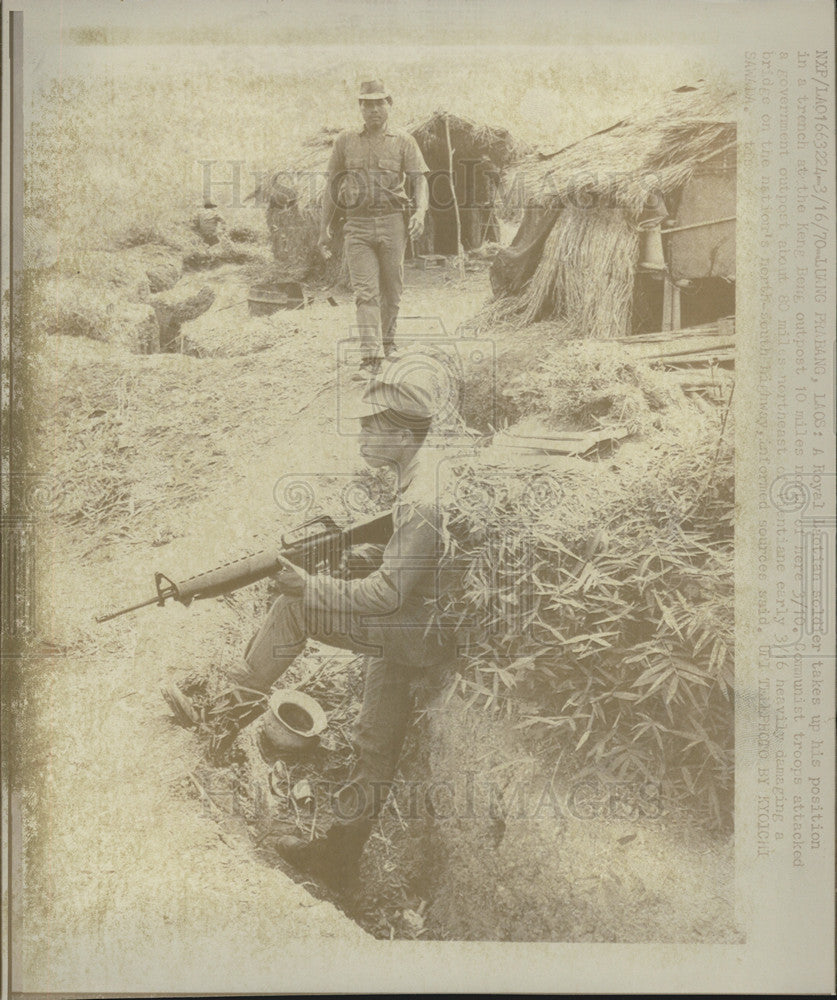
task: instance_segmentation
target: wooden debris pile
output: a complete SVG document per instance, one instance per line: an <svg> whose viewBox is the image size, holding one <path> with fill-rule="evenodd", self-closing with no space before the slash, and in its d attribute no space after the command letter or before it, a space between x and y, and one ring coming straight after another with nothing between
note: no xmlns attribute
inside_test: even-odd
<svg viewBox="0 0 837 1000"><path fill-rule="evenodd" d="M725 402L730 393L734 376L736 342L734 317L727 317L716 322L674 331L640 335L621 339L632 358L643 359L668 373L668 378L690 396L700 395L716 403Z"/></svg>

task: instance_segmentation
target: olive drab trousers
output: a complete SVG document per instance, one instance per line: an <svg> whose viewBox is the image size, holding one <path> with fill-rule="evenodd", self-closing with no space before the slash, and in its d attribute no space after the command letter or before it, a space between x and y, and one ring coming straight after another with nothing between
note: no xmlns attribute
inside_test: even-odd
<svg viewBox="0 0 837 1000"><path fill-rule="evenodd" d="M301 598L281 596L273 605L263 626L247 647L243 663L228 675L233 683L267 692L271 686L290 666L303 649L307 638L367 655L362 708L356 724L355 738L358 760L349 784L338 792L334 807L335 822L339 823L369 825L383 806L397 766L413 707L411 684L419 672L414 667L383 656L381 645L373 634L365 634L361 625L347 623L344 631L335 630L334 621L308 627Z"/></svg>
<svg viewBox="0 0 837 1000"><path fill-rule="evenodd" d="M407 239L407 227L404 212L395 212L376 216L348 216L344 229L346 257L356 305L357 324L359 328L361 355L364 360L382 358L394 344L397 319L403 285L403 265Z"/></svg>

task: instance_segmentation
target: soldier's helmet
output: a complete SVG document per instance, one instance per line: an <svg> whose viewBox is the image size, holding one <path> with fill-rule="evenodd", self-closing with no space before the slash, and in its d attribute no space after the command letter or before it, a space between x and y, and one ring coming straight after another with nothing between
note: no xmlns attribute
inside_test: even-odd
<svg viewBox="0 0 837 1000"><path fill-rule="evenodd" d="M394 419L407 427L423 427L432 422L447 422L456 415L459 397L459 381L455 371L441 360L429 354L417 353L403 355L384 365L380 373L369 381L363 389L348 400L342 410L345 416L358 418L386 411Z"/></svg>

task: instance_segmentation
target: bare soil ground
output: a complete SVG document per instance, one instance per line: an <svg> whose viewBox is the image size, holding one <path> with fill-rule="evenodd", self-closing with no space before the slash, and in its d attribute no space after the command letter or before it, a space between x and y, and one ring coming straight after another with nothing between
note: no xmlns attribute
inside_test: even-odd
<svg viewBox="0 0 837 1000"><path fill-rule="evenodd" d="M350 297L338 291L336 308L320 298L304 311L254 319L247 314L245 271L233 266L199 275L217 291L214 308L184 328L191 354L136 356L79 338L51 337L41 358L43 460L56 479L49 516L42 526L41 655L28 666L26 697L16 720L26 851L22 870L21 983L49 981L52 989L72 989L90 969L105 970L95 989L167 988L164 972L174 961L197 972L219 960L269 969L272 954L287 941L329 941L343 949L366 933L328 900L294 881L254 840L254 827L215 804L195 779L207 768L198 739L174 725L158 693L160 681L223 667L239 654L265 605L265 591L183 607L151 608L97 627L93 614L151 596L153 570L188 575L270 542L299 519L277 508L274 485L290 473L315 483L317 505L327 505L358 467L352 439L334 434L334 393L326 390L335 370L336 346L353 321ZM562 827L563 886L545 885L540 892L576 901L550 928L513 917L528 906L514 886L486 885L492 904L456 907L456 886L434 899L386 898L389 855L374 843L367 866L367 896L355 912L376 935L470 938L500 936L566 940L664 940L732 940L734 936L732 843L693 832L682 820L639 824L606 818ZM427 328L427 317L443 316L449 333L476 313L488 295L485 270L457 274L408 268L400 336ZM528 870L537 896L537 858L511 859ZM219 990L236 984L219 974ZM519 850L511 836L502 850Z"/></svg>

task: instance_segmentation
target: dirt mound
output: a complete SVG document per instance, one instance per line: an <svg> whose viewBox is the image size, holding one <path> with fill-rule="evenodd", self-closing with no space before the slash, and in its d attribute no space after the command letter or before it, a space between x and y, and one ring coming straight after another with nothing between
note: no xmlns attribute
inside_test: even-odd
<svg viewBox="0 0 837 1000"><path fill-rule="evenodd" d="M175 222L150 228L133 227L112 241L108 249L85 250L61 257L59 264L32 270L32 316L33 334L85 337L122 346L137 354L177 349L182 324L193 320L211 307L216 295L208 285L198 288L182 281L185 271L218 269L227 264L246 265L263 269L273 264L265 233L256 226L242 222L227 232L225 225L210 232L202 218L187 222Z"/></svg>
<svg viewBox="0 0 837 1000"><path fill-rule="evenodd" d="M229 390L231 361L218 360L214 371L201 370L202 363L185 356L155 354L141 359L112 349L104 357L100 348L80 341L72 351L62 338L51 338L44 352L54 370L62 370L63 376L52 389L48 465L62 484L61 498L54 517L90 538L96 548L114 541L158 544L172 537L185 509L234 475L232 456L238 445L228 436L219 436L214 428L242 426L249 411L247 398ZM261 374L248 367L234 371L240 387Z"/></svg>
<svg viewBox="0 0 837 1000"><path fill-rule="evenodd" d="M122 347L136 354L146 354L159 350L160 340L158 323L153 309L148 302L130 298L124 287L114 283L109 287L91 283L81 278L51 276L33 292L32 331L34 339L52 335L87 338ZM141 286L147 298L149 285L143 277ZM111 272L121 278L125 272Z"/></svg>
<svg viewBox="0 0 837 1000"><path fill-rule="evenodd" d="M683 397L664 374L630 355L623 344L569 338L566 326L556 322L543 322L521 329L510 325L482 326L478 316L472 329L481 337L491 338L494 349L466 368L462 412L470 426L484 431L500 429L530 415L545 417L549 425L559 430L586 430L622 424L634 431L646 429L660 411L679 404Z"/></svg>
<svg viewBox="0 0 837 1000"><path fill-rule="evenodd" d="M203 358L227 358L238 357L270 350L300 333L301 329L299 320L295 314L278 313L270 316L252 316L246 315L231 322L227 316L217 313L207 313L199 322L192 323L184 334L182 351Z"/></svg>
<svg viewBox="0 0 837 1000"><path fill-rule="evenodd" d="M150 244L138 246L127 251L120 255L123 260L134 261L144 270L148 282L150 293L154 294L166 291L175 286L183 274L183 262L180 254L168 247Z"/></svg>
<svg viewBox="0 0 837 1000"><path fill-rule="evenodd" d="M176 350L182 324L195 319L211 307L215 299L215 294L209 286L205 285L195 290L188 288L172 288L153 297L151 301L159 327L160 349L164 351Z"/></svg>
<svg viewBox="0 0 837 1000"><path fill-rule="evenodd" d="M489 714L472 706L472 694L440 679L438 690L418 694L423 714L408 739L395 788L362 862L362 889L352 911L375 936L450 940L731 942L738 939L732 906L733 862L730 843L695 831L686 813L676 814L655 789L603 781L595 771L573 778L547 745L534 743L501 706Z"/></svg>

